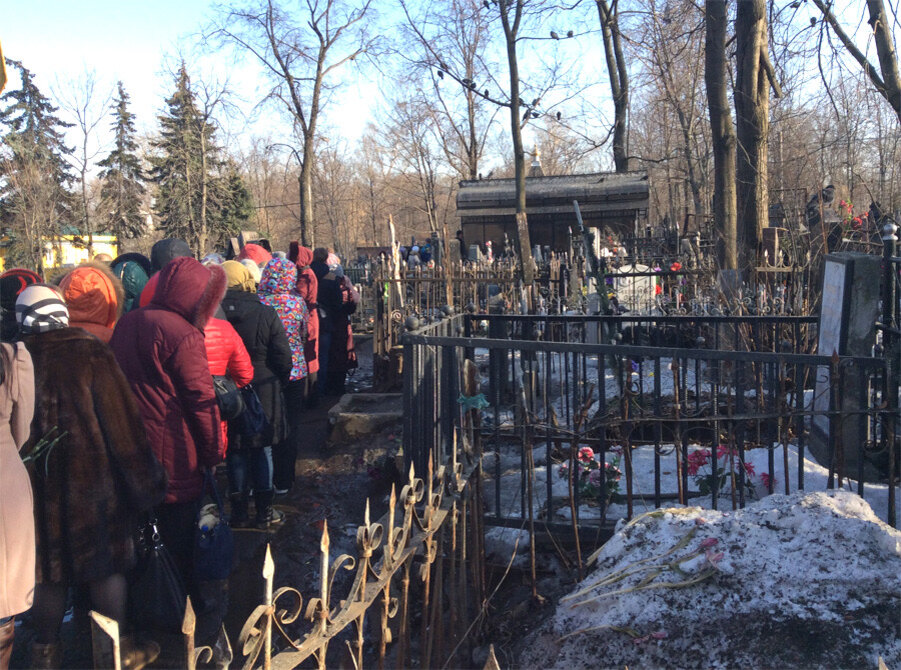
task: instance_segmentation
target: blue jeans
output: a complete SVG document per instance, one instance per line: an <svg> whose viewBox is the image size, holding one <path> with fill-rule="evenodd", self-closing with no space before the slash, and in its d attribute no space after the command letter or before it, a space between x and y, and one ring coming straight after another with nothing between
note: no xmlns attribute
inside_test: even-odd
<svg viewBox="0 0 901 670"><path fill-rule="evenodd" d="M265 491L272 488L272 450L270 446L259 448L253 448L230 450L227 455L227 471L229 483L230 493L247 493L251 488L257 491ZM250 475L248 480L248 470Z"/></svg>

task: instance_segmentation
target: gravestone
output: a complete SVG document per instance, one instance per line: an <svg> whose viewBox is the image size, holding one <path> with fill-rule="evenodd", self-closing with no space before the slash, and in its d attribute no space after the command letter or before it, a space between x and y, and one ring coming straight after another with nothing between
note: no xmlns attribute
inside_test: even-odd
<svg viewBox="0 0 901 670"><path fill-rule="evenodd" d="M818 355L828 356L832 355L870 357L875 343L875 324L879 314L881 267L881 257L851 252L826 255L824 266L822 295L818 334ZM842 370L841 384L837 395L842 413L838 435L832 436L828 415L831 395L829 368L822 367L817 371L813 404L815 414L812 419L809 446L811 454L823 467L828 467L833 437L842 448L844 455L844 473L856 479L862 443L869 438L867 416L858 412L866 409L867 398L861 399L860 390L866 382L864 371L850 365ZM864 462L864 479L869 480L880 478L879 468L872 463Z"/></svg>

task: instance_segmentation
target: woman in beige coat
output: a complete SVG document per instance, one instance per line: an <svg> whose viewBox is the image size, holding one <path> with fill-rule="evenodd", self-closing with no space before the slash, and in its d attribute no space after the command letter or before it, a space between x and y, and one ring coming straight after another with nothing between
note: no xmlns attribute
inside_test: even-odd
<svg viewBox="0 0 901 670"><path fill-rule="evenodd" d="M35 582L35 535L32 494L29 476L18 452L28 439L34 410L34 371L31 357L22 343L10 344L2 343L0 347L0 670L7 670L12 649L14 630L14 616L29 609L32 605Z"/></svg>

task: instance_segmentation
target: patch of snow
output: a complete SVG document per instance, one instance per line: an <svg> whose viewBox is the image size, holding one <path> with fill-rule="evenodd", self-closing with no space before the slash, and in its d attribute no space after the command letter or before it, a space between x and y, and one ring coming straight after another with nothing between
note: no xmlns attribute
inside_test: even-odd
<svg viewBox="0 0 901 670"><path fill-rule="evenodd" d="M880 655L889 667L901 666L898 614L901 603L901 533L882 523L866 502L850 492L836 491L771 495L742 510L724 512L694 507L666 508L641 515L624 525L598 553L595 570L558 604L554 617L528 639L519 661L522 667L562 668L635 667L717 668L734 667L874 667Z"/></svg>

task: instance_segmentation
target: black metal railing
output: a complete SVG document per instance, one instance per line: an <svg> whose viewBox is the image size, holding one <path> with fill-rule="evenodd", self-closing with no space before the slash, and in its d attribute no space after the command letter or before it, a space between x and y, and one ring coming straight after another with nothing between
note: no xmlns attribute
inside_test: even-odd
<svg viewBox="0 0 901 670"><path fill-rule="evenodd" d="M467 315L457 317L404 336L405 456L420 469L431 455L439 462L458 438L466 411L481 405L480 440L484 471L490 475L485 494L488 523L519 526L530 513L550 529L591 526L607 528L614 519L673 500L685 504L702 496L712 508L741 507L757 495L813 485L805 457L814 455L822 466L823 488L853 484L856 491L884 475L891 440L884 429L889 394L885 358L822 357L807 353L815 338L814 319L803 317L540 317ZM625 330L675 327L682 340L663 346L609 343ZM486 391L480 403L462 395L464 360L473 360ZM587 484L571 473L581 470L579 452L589 446L600 471Z"/></svg>

